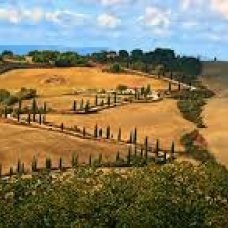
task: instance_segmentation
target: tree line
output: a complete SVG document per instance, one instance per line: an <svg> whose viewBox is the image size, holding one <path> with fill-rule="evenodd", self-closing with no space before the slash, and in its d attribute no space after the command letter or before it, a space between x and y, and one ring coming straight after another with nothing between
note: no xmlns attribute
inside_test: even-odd
<svg viewBox="0 0 228 228"><path fill-rule="evenodd" d="M130 52L126 50L112 51L111 52L103 51L98 53L94 53L90 56L93 60L103 63L118 63L122 66L128 68L137 70L149 73L155 72L162 75L168 74L172 74L173 77L180 80L185 82L189 82L197 78L197 76L201 74L202 68L202 64L199 58L197 58L190 56L181 56L176 54L174 50L170 49L158 48L153 51L144 52L143 50L139 49L135 49ZM116 65L111 69L114 71L121 71L120 67Z"/></svg>

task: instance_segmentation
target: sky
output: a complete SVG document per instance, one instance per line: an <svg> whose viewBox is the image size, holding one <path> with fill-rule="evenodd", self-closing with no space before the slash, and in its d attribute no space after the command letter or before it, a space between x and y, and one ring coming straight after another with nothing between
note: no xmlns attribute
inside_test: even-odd
<svg viewBox="0 0 228 228"><path fill-rule="evenodd" d="M170 48L174 49L179 54L191 55L212 58L216 56L221 59L228 59L228 0L0 0L0 45L59 45L75 47L103 47L116 50L123 49L130 50L136 48L141 48L145 50L152 50L157 47Z"/></svg>

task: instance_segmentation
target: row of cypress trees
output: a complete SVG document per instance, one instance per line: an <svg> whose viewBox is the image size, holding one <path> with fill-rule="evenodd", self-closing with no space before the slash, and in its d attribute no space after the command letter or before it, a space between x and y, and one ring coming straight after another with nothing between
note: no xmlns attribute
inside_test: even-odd
<svg viewBox="0 0 228 228"><path fill-rule="evenodd" d="M119 150L116 154L115 162L111 163L112 164L103 162L103 156L100 152L98 159L94 160L93 159L91 154L90 153L87 165L92 166L115 166L131 166L140 165L146 164L151 161L151 158L148 153L149 152L148 143L148 137L145 138L145 143L144 147L137 147L137 145L134 146L134 148L130 146L128 150L128 152L125 158L121 158ZM24 162L23 164L19 158L16 169L15 171L12 166L11 168L10 166L9 172L9 176L12 176L16 174L18 175L22 175L26 173ZM71 167L69 168L75 168L81 165L79 163L79 158L78 154L73 153L72 155L71 162ZM31 169L32 173L38 172L40 170L38 167L38 159L34 156L31 163ZM50 171L54 169L51 157L47 157L45 161L45 169L46 171ZM63 157L60 157L57 170L64 171L64 169L68 168L70 167L64 167ZM170 153L170 161L174 161L175 146L174 142L173 144L172 142ZM152 160L156 162L157 162L159 149L159 140L157 140L156 145L156 149L157 153L155 153L155 160ZM162 162L166 163L167 161L167 155L168 154L164 153L164 161ZM0 162L0 177L2 177L2 165Z"/></svg>

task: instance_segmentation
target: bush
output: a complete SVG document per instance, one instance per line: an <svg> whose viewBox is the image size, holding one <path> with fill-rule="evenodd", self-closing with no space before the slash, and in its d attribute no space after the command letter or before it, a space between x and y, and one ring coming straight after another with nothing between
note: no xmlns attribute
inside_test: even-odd
<svg viewBox="0 0 228 228"><path fill-rule="evenodd" d="M8 90L0 89L0 102L2 102L8 98L10 97L10 92L6 91Z"/></svg>
<svg viewBox="0 0 228 228"><path fill-rule="evenodd" d="M18 102L18 97L12 95L10 96L6 99L5 99L3 103L8 106L9 106L13 105Z"/></svg>
<svg viewBox="0 0 228 228"><path fill-rule="evenodd" d="M21 89L16 95L19 99L24 100L32 99L36 97L37 95L37 93L35 89L33 89L21 88Z"/></svg>
<svg viewBox="0 0 228 228"><path fill-rule="evenodd" d="M119 73L123 72L123 70L120 64L118 63L114 63L116 64L111 65L109 71L109 72L114 73Z"/></svg>
<svg viewBox="0 0 228 228"><path fill-rule="evenodd" d="M76 169L74 174L61 178L53 180L49 175L37 175L30 179L25 179L19 178L10 183L0 182L0 227L112 227L222 227L228 227L228 220L227 216L228 208L227 198L228 194L228 172L225 168L214 163L206 163L198 166L194 166L189 163L178 163L173 165L157 166L153 165L143 168L132 169L119 172L107 172L97 171L94 169L84 167Z"/></svg>

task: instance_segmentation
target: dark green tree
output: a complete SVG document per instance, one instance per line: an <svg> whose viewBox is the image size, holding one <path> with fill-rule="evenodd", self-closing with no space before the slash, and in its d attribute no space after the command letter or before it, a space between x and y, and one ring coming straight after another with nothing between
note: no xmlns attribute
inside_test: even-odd
<svg viewBox="0 0 228 228"><path fill-rule="evenodd" d="M38 162L36 157L34 155L32 162L31 168L32 172L37 172L38 168Z"/></svg>
<svg viewBox="0 0 228 228"><path fill-rule="evenodd" d="M144 143L145 153L145 159L147 162L148 157L149 143L148 137L146 135Z"/></svg>
<svg viewBox="0 0 228 228"><path fill-rule="evenodd" d="M96 95L95 98L95 107L99 106L98 105L98 95Z"/></svg>
<svg viewBox="0 0 228 228"><path fill-rule="evenodd" d="M86 103L85 108L85 113L88 113L90 110L90 104L89 99Z"/></svg>
<svg viewBox="0 0 228 228"><path fill-rule="evenodd" d="M47 103L45 101L44 103L43 110L44 114L43 119L43 123L46 123L47 107Z"/></svg>
<svg viewBox="0 0 228 228"><path fill-rule="evenodd" d="M46 158L46 170L51 171L52 167L52 163L51 158L47 157L49 158Z"/></svg>
<svg viewBox="0 0 228 228"><path fill-rule="evenodd" d="M111 104L111 99L110 94L108 94L107 101L107 105L110 106Z"/></svg>
<svg viewBox="0 0 228 228"><path fill-rule="evenodd" d="M73 104L73 110L74 112L77 111L77 101L74 101Z"/></svg>
<svg viewBox="0 0 228 228"><path fill-rule="evenodd" d="M77 156L74 152L72 155L71 164L72 168L76 168L78 165L78 154Z"/></svg>
<svg viewBox="0 0 228 228"><path fill-rule="evenodd" d="M111 134L111 130L110 126L108 126L106 132L106 138L109 139L110 139Z"/></svg>
<svg viewBox="0 0 228 228"><path fill-rule="evenodd" d="M20 117L22 110L22 101L23 100L19 99L18 106L17 119L19 123L20 121Z"/></svg>
<svg viewBox="0 0 228 228"><path fill-rule="evenodd" d="M30 123L31 125L31 115L29 110L27 121L29 125Z"/></svg>
<svg viewBox="0 0 228 228"><path fill-rule="evenodd" d="M122 139L122 132L121 128L119 128L118 137L118 138L119 143Z"/></svg>
<svg viewBox="0 0 228 228"><path fill-rule="evenodd" d="M131 164L131 158L132 154L131 147L129 147L127 158L127 165L130 166Z"/></svg>
<svg viewBox="0 0 228 228"><path fill-rule="evenodd" d="M33 118L33 122L37 121L36 120L37 107L37 103L35 97L32 102L32 110Z"/></svg>
<svg viewBox="0 0 228 228"><path fill-rule="evenodd" d="M60 157L59 162L59 170L62 171L63 169L63 161L62 157Z"/></svg>
<svg viewBox="0 0 228 228"><path fill-rule="evenodd" d="M98 125L96 124L94 128L94 137L97 138L98 136Z"/></svg>
<svg viewBox="0 0 228 228"><path fill-rule="evenodd" d="M83 137L87 136L86 135L86 129L87 128L83 127Z"/></svg>

